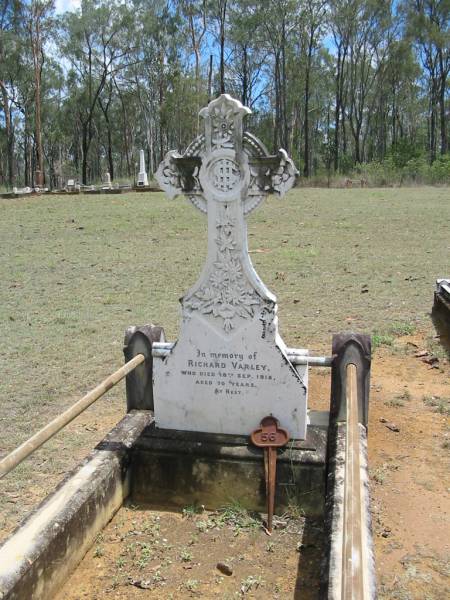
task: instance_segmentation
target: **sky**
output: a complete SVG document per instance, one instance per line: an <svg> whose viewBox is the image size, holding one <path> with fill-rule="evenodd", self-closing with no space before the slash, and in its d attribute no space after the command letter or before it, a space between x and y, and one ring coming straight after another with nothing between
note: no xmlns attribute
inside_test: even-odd
<svg viewBox="0 0 450 600"><path fill-rule="evenodd" d="M67 11L71 11L76 9L80 7L81 1L82 0L56 0L55 5L57 14L58 13L63 13Z"/></svg>

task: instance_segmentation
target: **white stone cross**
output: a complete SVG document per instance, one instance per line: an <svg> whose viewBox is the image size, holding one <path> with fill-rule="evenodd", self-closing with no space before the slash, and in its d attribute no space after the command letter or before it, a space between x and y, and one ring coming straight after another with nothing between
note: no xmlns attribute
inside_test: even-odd
<svg viewBox="0 0 450 600"><path fill-rule="evenodd" d="M182 299L182 321L179 339L169 356L154 362L155 417L157 426L165 428L236 434L250 434L264 416L273 414L294 438L305 438L306 427L307 369L296 369L289 361L284 343L278 333L276 299L259 278L249 258L245 216L259 205L269 192L283 196L294 184L297 170L284 150L272 157L257 138L243 130L243 117L252 111L224 93L199 112L205 123L205 133L197 138L182 156L172 151L167 154L156 174L157 182L170 198L183 193L194 205L208 215L208 252L206 262L199 280Z"/></svg>

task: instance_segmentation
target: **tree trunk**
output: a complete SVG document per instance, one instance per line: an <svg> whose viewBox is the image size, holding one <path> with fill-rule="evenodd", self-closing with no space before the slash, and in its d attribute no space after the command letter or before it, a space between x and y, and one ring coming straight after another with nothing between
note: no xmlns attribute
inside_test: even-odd
<svg viewBox="0 0 450 600"><path fill-rule="evenodd" d="M14 133L12 125L8 95L3 81L0 81L0 85L2 96L3 107L5 118L5 128L7 143L7 183L9 187L12 187L14 182Z"/></svg>
<svg viewBox="0 0 450 600"><path fill-rule="evenodd" d="M36 163L36 171L40 173L38 179L35 183L39 187L43 186L45 181L44 172L44 161L42 141L41 116L41 88L40 73L35 78L35 141Z"/></svg>
<svg viewBox="0 0 450 600"><path fill-rule="evenodd" d="M278 50L275 54L275 71L274 75L275 93L275 113L274 140L274 152L278 151L280 144L281 115L280 84L280 59Z"/></svg>
<svg viewBox="0 0 450 600"><path fill-rule="evenodd" d="M248 63L247 48L247 44L243 44L242 49L243 54L242 55L242 88L241 101L244 106L248 106L249 101L248 96Z"/></svg>
<svg viewBox="0 0 450 600"><path fill-rule="evenodd" d="M213 61L213 56L211 53L209 61L208 80L208 102L211 100L212 96L212 81Z"/></svg>
<svg viewBox="0 0 450 600"><path fill-rule="evenodd" d="M357 122L355 134L354 138L355 148L355 161L358 165L362 162L361 157L361 144L360 140L361 134L361 123Z"/></svg>
<svg viewBox="0 0 450 600"><path fill-rule="evenodd" d="M88 130L88 125L85 123L83 123L82 128L82 183L87 186L87 166L89 146L88 135L89 137Z"/></svg>
<svg viewBox="0 0 450 600"><path fill-rule="evenodd" d="M440 151L441 155L446 154L448 148L447 133L446 126L447 128L447 121L445 111L445 99L446 87L447 73L444 64L442 52L442 49L439 49L439 66L440 70L439 85L439 105L440 121L441 143Z"/></svg>
<svg viewBox="0 0 450 600"><path fill-rule="evenodd" d="M338 50L335 83L335 113L334 150L334 171L337 172L339 167L339 145L340 141L339 136L340 120L341 98L342 100L341 91L341 79L342 59L341 48L339 45Z"/></svg>
<svg viewBox="0 0 450 600"><path fill-rule="evenodd" d="M311 27L309 39L307 61L305 73L304 104L305 102L304 131L304 168L303 173L305 177L310 177L310 148L309 144L310 140L309 113L310 85L310 79L311 63L314 31Z"/></svg>
<svg viewBox="0 0 450 600"><path fill-rule="evenodd" d="M225 24L226 18L227 0L221 0L220 5L220 92L221 94L225 93L225 67L224 62L225 40Z"/></svg>
<svg viewBox="0 0 450 600"><path fill-rule="evenodd" d="M164 80L163 76L164 72L164 54L161 49L160 56L160 70L159 93L159 148L160 154L158 163L163 160L164 154L163 125L162 110L164 99Z"/></svg>
<svg viewBox="0 0 450 600"><path fill-rule="evenodd" d="M28 29L29 33L33 62L34 88L35 136L36 174L35 186L43 187L45 181L44 172L44 157L42 141L41 110L41 82L42 70L44 59L42 43L41 20L43 17L43 8L32 4L30 9L31 11Z"/></svg>
<svg viewBox="0 0 450 600"><path fill-rule="evenodd" d="M281 56L281 75L280 79L281 105L281 112L282 136L281 145L289 154L290 150L288 136L287 98L287 88L286 65L286 29L285 16L283 16L282 31Z"/></svg>
<svg viewBox="0 0 450 600"><path fill-rule="evenodd" d="M115 180L114 179L114 168L112 150L112 140L111 125L108 113L111 101L112 91L110 87L110 92L108 100L105 106L99 96L99 105L103 113L107 129L107 146L108 168L109 172L111 181Z"/></svg>
<svg viewBox="0 0 450 600"><path fill-rule="evenodd" d="M429 141L429 152L430 164L432 164L436 158L436 135L437 131L436 106L436 80L433 78L431 81L430 106L430 115L429 126L430 130Z"/></svg>
<svg viewBox="0 0 450 600"><path fill-rule="evenodd" d="M397 142L397 113L396 94L396 90L394 85L393 88L392 109L392 145L395 145Z"/></svg>
<svg viewBox="0 0 450 600"><path fill-rule="evenodd" d="M336 94L335 120L334 143L334 171L337 172L339 165L339 136L340 114L340 103L339 96L340 95Z"/></svg>

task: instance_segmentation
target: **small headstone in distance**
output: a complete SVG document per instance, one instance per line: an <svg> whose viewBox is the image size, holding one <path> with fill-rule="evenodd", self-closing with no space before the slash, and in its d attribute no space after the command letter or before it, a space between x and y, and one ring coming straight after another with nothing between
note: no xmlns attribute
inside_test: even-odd
<svg viewBox="0 0 450 600"><path fill-rule="evenodd" d="M149 185L148 183L148 179L146 171L144 150L140 150L140 164L137 183L137 186L141 187L145 187Z"/></svg>
<svg viewBox="0 0 450 600"><path fill-rule="evenodd" d="M105 189L110 189L111 187L111 180L110 173L106 171L105 175L102 188Z"/></svg>

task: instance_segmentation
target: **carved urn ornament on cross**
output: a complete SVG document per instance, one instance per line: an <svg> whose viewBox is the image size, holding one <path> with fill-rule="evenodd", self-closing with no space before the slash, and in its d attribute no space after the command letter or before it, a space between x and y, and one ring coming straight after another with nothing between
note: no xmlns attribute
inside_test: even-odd
<svg viewBox="0 0 450 600"><path fill-rule="evenodd" d="M208 252L205 265L198 281L181 299L182 319L179 339L168 356L154 362L155 416L157 426L165 428L238 434L248 434L263 416L273 413L294 438L304 438L306 430L306 404L307 370L299 371L289 362L285 345L278 334L276 298L261 281L253 267L248 252L245 216L257 207L270 192L282 196L294 185L297 170L284 149L272 157L257 138L243 130L243 117L252 111L224 93L200 111L205 127L204 132L191 143L183 155L171 150L160 165L156 175L159 184L170 198L183 194L208 217Z"/></svg>

